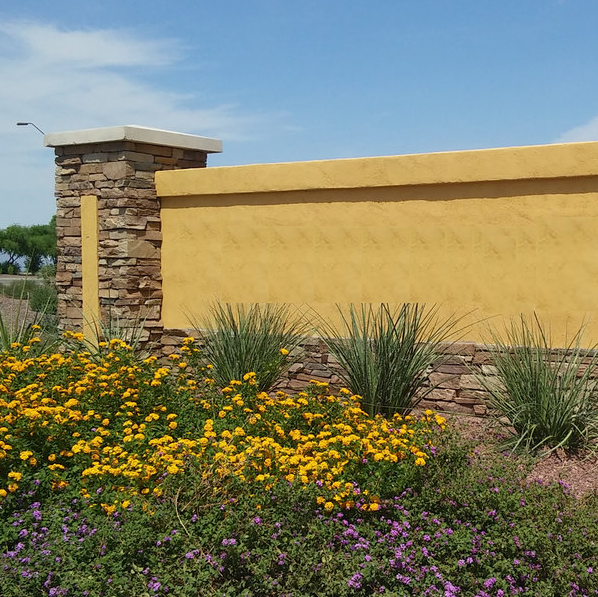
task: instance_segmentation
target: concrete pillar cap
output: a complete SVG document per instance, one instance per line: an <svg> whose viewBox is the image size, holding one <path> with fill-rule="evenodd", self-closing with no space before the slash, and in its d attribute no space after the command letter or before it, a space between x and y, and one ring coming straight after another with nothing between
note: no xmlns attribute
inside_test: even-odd
<svg viewBox="0 0 598 597"><path fill-rule="evenodd" d="M217 139L135 125L122 125L120 126L106 127L63 132L51 133L44 135L44 146L49 147L56 147L125 141L177 148L186 150L201 151L208 153L222 153L222 141Z"/></svg>

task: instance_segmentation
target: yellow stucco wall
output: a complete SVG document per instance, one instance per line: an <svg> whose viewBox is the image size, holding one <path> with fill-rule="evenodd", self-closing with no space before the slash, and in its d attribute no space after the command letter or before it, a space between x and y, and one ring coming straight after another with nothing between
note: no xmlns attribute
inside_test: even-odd
<svg viewBox="0 0 598 597"><path fill-rule="evenodd" d="M162 317L165 328L189 328L188 313L201 320L210 301L245 302L285 302L309 305L326 317L335 312L335 303L360 302L421 302L441 304L444 312L470 313L470 320L486 319L498 325L502 318L536 311L550 323L557 344L585 318L591 318L586 344L598 341L598 143L571 144L375 158L215 168L159 172L156 176L157 193L162 199L162 266L164 299ZM487 322L468 330L465 340L487 339Z"/></svg>

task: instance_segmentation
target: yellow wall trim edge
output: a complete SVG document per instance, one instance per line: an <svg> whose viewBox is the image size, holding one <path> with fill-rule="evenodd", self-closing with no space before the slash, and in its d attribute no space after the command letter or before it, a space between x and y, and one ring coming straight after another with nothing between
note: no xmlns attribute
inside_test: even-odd
<svg viewBox="0 0 598 597"><path fill-rule="evenodd" d="M598 175L598 142L573 143L394 156L220 167L179 171L163 171L155 173L157 193L160 197L213 195L280 191L334 189L456 183L487 181L577 177Z"/></svg>
<svg viewBox="0 0 598 597"><path fill-rule="evenodd" d="M95 195L83 195L81 199L81 212L82 272L83 316L84 320L83 333L89 339L95 339L96 331L100 321L99 292L98 236L98 201Z"/></svg>

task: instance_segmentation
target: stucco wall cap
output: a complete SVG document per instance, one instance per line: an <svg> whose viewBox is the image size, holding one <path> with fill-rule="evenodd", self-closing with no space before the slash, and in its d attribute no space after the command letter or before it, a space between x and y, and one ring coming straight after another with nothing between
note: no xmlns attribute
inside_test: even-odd
<svg viewBox="0 0 598 597"><path fill-rule="evenodd" d="M222 153L222 140L135 125L118 126L88 129L53 133L45 134L43 144L47 147L56 147L89 144L123 141L128 141L198 151L204 151L208 153Z"/></svg>
<svg viewBox="0 0 598 597"><path fill-rule="evenodd" d="M159 197L214 195L309 190L388 187L492 181L507 181L598 176L598 142L573 143L499 148L421 154L282 163L211 167L212 168L162 171L156 173L156 187Z"/></svg>

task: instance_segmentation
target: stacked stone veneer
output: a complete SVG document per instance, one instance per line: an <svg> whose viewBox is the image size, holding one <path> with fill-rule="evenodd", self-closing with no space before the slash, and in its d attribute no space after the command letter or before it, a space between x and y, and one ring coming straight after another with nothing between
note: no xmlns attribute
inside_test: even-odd
<svg viewBox="0 0 598 597"><path fill-rule="evenodd" d="M154 182L155 172L161 170L206 167L206 151L181 149L130 141L111 141L107 142L59 146L55 148L56 158L56 179L58 264L56 278L58 289L58 315L63 328L77 330L82 326L81 195L95 195L98 199L99 244L98 249L100 307L103 321L113 320L128 321L138 319L145 320L145 338L155 342L161 337L162 327L160 319L162 299L160 201L157 197Z"/></svg>
<svg viewBox="0 0 598 597"><path fill-rule="evenodd" d="M488 412L484 402L485 390L480 378L494 386L499 386L496 368L493 361L493 346L471 342L457 342L443 347L443 357L429 376L426 389L433 387L419 404L419 408L429 408L440 411L479 415L484 415ZM311 338L303 342L301 360L291 366L287 376L282 380L277 389L296 391L303 389L311 380L329 383L332 389L339 389L342 384L339 374L342 370L321 339ZM583 373L595 358L593 350L588 350L585 356L581 357L579 374ZM546 358L554 363L561 363L564 349L555 349ZM590 373L590 378L598 380L598 368Z"/></svg>

